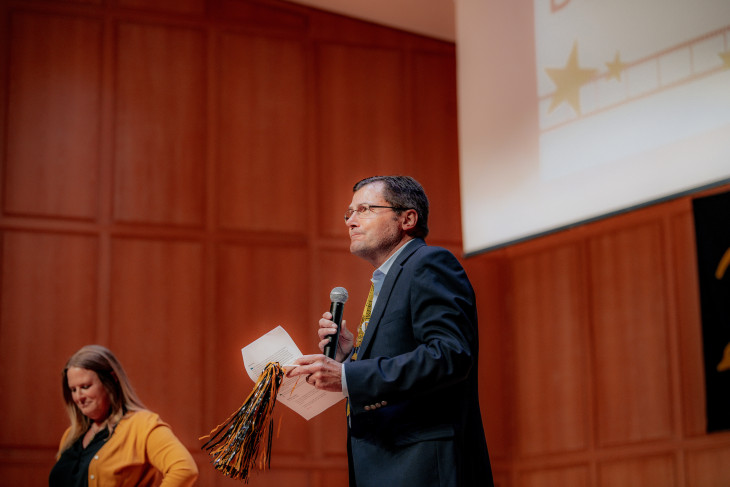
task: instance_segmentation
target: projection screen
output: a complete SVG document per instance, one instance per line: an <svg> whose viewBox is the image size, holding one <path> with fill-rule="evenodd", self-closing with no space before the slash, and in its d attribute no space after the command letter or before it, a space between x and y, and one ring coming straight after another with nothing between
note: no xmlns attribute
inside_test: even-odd
<svg viewBox="0 0 730 487"><path fill-rule="evenodd" d="M460 172L464 253L472 255L730 181L730 0L456 0L460 149Z"/></svg>

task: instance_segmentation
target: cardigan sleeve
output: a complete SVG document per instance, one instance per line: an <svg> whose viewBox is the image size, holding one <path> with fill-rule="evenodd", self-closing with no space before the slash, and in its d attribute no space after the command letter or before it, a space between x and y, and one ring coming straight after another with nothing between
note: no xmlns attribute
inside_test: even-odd
<svg viewBox="0 0 730 487"><path fill-rule="evenodd" d="M174 434L169 426L160 421L150 432L147 441L147 453L151 464L163 474L163 480L160 487L186 487L194 485L198 475L198 468L190 453Z"/></svg>

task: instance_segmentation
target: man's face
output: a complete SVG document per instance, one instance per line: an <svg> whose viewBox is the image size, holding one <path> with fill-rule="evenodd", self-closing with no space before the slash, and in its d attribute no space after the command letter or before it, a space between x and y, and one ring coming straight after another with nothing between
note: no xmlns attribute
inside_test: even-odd
<svg viewBox="0 0 730 487"><path fill-rule="evenodd" d="M351 253L364 259L378 268L407 237L401 225L401 218L391 208L374 208L362 214L356 211L346 222L351 240L350 247ZM376 182L364 186L354 193L349 209L356 210L363 205L392 206L382 196L383 182Z"/></svg>

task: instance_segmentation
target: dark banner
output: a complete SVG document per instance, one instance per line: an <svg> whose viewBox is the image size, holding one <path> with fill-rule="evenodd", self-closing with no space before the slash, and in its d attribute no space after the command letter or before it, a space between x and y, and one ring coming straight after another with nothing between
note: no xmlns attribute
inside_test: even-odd
<svg viewBox="0 0 730 487"><path fill-rule="evenodd" d="M730 192L693 200L696 239L705 368L707 415L707 430L710 432L730 429Z"/></svg>

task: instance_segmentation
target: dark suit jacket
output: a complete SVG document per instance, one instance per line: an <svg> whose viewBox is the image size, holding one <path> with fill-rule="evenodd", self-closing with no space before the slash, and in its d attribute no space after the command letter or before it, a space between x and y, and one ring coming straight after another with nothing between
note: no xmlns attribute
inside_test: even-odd
<svg viewBox="0 0 730 487"><path fill-rule="evenodd" d="M345 363L345 370L351 411L348 432L348 451L350 467L350 485L359 487L438 486L464 487L493 485L491 470L478 402L478 327L474 292L464 270L453 254L442 248L429 246L418 238L400 254L386 276L374 309L356 361Z"/></svg>

